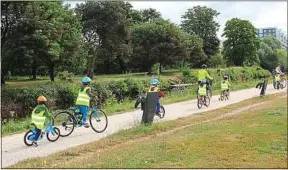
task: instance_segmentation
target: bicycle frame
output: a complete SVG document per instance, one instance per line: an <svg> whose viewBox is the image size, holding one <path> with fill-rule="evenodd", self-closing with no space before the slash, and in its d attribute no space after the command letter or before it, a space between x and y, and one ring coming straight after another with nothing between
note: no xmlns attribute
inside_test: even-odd
<svg viewBox="0 0 288 170"><path fill-rule="evenodd" d="M51 135L55 135L55 130L54 130L52 121L51 120L44 130L42 130L40 135L38 139L38 141L44 139L45 134L44 136L43 133L44 132L46 134L50 132L53 134ZM33 129L29 129L32 131L33 135L31 135L27 138L29 139L27 140L34 141L34 139L36 134L36 130L35 128L31 128Z"/></svg>
<svg viewBox="0 0 288 170"><path fill-rule="evenodd" d="M72 110L74 113L73 117L75 120L77 125L81 125L77 122L81 121L82 123L82 120L81 120L80 120L75 116L79 114L82 115L81 119L82 119L83 115L82 112L81 114L79 110L79 112L75 112L78 108L76 105L75 107L71 107L70 110ZM94 116L98 116L97 115L97 111L98 110L93 107L89 107L89 109L87 115L88 116L90 116L92 113ZM93 114L95 111L96 114Z"/></svg>

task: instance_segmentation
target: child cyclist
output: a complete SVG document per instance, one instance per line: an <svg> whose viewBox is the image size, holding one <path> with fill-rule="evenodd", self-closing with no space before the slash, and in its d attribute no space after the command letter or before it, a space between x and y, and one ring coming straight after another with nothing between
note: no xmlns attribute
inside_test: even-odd
<svg viewBox="0 0 288 170"><path fill-rule="evenodd" d="M47 122L51 120L52 117L45 105L47 101L46 97L42 96L39 96L37 100L38 104L33 111L31 116L32 118L32 119L31 123L35 125L36 134L35 135L34 141L31 143L35 146L38 146L37 141L39 137L41 134L42 129L45 127Z"/></svg>
<svg viewBox="0 0 288 170"><path fill-rule="evenodd" d="M152 79L151 84L149 90L149 92L159 92L159 97L157 101L156 114L156 115L160 117L161 116L160 113L161 106L159 101L161 97L165 97L164 96L163 92L161 92L158 86L159 84L159 80L157 79Z"/></svg>
<svg viewBox="0 0 288 170"><path fill-rule="evenodd" d="M227 92L229 92L229 88L231 85L228 80L228 76L226 75L223 76L223 81L221 83L221 91L223 91L227 90Z"/></svg>
<svg viewBox="0 0 288 170"><path fill-rule="evenodd" d="M92 95L90 85L91 79L88 77L84 77L81 82L82 82L81 89L79 91L78 96L76 100L76 107L77 105L79 109L82 114L83 114L82 119L82 123L86 129L90 127L86 120L87 119L87 115L89 110L90 102L90 98L93 97L93 93Z"/></svg>
<svg viewBox="0 0 288 170"><path fill-rule="evenodd" d="M279 72L277 72L275 76L275 84L278 89L278 85L279 85L281 80L281 76Z"/></svg>

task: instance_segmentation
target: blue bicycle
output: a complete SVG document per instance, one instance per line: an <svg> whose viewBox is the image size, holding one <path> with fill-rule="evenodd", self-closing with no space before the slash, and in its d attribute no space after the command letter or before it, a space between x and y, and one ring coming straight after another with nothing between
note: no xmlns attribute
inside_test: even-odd
<svg viewBox="0 0 288 170"><path fill-rule="evenodd" d="M47 137L48 141L53 142L57 141L60 136L60 130L56 127L53 126L53 121L50 121L48 125L46 127L41 133L38 139L38 141L45 139L45 133L46 135L46 139ZM36 132L35 128L36 128L34 124L32 123L33 128L30 129L24 136L24 143L28 146L32 146L35 138Z"/></svg>
<svg viewBox="0 0 288 170"><path fill-rule="evenodd" d="M82 119L83 115L84 114L80 113L80 109L76 106L72 107L67 110L61 111L55 114L54 116L55 122L59 127L61 132L60 136L62 137L66 137L70 135L74 131L75 127L79 127L83 126ZM90 107L87 117L89 116L89 122L91 127L95 132L100 133L104 132L106 129L108 125L108 119L104 111L101 111L103 110L92 107Z"/></svg>

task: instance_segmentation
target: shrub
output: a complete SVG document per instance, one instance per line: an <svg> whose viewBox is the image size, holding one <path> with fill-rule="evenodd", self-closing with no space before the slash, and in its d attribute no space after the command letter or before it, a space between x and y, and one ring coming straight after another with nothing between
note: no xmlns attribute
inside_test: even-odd
<svg viewBox="0 0 288 170"><path fill-rule="evenodd" d="M65 81L66 80L70 82L72 82L72 77L73 79L74 75L73 73L69 73L68 71L62 71L64 72L60 72L56 75L58 76L60 80L64 80Z"/></svg>

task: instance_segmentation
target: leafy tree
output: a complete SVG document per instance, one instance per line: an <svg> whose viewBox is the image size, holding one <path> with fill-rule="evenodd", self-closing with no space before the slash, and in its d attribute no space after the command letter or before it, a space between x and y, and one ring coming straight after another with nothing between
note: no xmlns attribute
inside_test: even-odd
<svg viewBox="0 0 288 170"><path fill-rule="evenodd" d="M188 9L188 11L182 16L183 20L181 24L181 28L186 32L187 32L191 34L195 34L202 38L204 43L203 50L208 57L214 55L218 52L220 41L217 37L217 34L216 34L219 29L219 23L215 21L215 19L220 13L215 10L205 6L195 6L195 7Z"/></svg>
<svg viewBox="0 0 288 170"><path fill-rule="evenodd" d="M120 70L125 70L125 63L128 61L124 60L128 58L131 52L129 42L129 27L132 23L131 4L120 1L87 1L86 3L78 4L75 10L78 15L79 13L82 17L83 25L83 33L85 40L89 45L89 58L88 63L92 63L88 67L88 75L93 78L94 67L97 66L98 71L107 73L116 72Z"/></svg>
<svg viewBox="0 0 288 170"><path fill-rule="evenodd" d="M161 14L160 12L156 11L156 9L150 8L149 9L145 9L142 11L141 12L143 20L143 22L148 23L150 23L157 19L162 19Z"/></svg>
<svg viewBox="0 0 288 170"><path fill-rule="evenodd" d="M278 60L281 64L283 70L284 69L286 72L288 68L288 62L287 64L288 60L287 55L287 50L283 49L276 49L276 55L278 59Z"/></svg>
<svg viewBox="0 0 288 170"><path fill-rule="evenodd" d="M210 60L209 58L208 62L211 67L225 67L225 61L223 57L220 53L219 53L215 55L210 57Z"/></svg>
<svg viewBox="0 0 288 170"><path fill-rule="evenodd" d="M228 65L234 65L238 66L245 65L250 66L255 64L259 64L259 58L257 54L258 48L259 50L259 45L260 41L259 40L256 36L257 35L257 31L250 21L238 19L239 18L234 18L228 21L227 20L225 27L224 32L222 36L226 36L224 37L228 38L224 41L223 46L224 59L226 60Z"/></svg>

